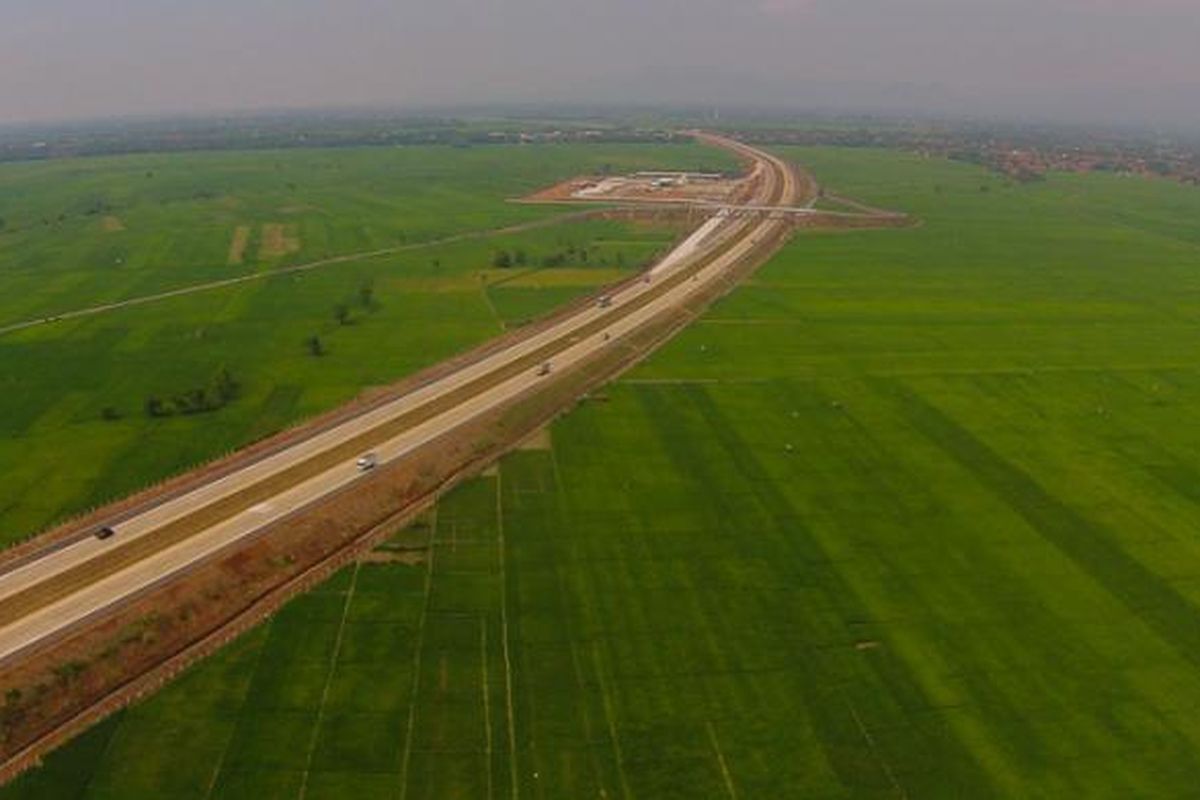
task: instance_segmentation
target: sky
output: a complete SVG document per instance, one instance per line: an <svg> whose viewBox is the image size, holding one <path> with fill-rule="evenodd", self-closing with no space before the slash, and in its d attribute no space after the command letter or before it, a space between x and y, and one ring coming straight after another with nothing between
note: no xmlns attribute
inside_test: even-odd
<svg viewBox="0 0 1200 800"><path fill-rule="evenodd" d="M1200 128L1200 0L556 0L0 0L0 123L122 116L296 108L384 106L395 109L528 102L778 107L789 110L873 111Z"/></svg>

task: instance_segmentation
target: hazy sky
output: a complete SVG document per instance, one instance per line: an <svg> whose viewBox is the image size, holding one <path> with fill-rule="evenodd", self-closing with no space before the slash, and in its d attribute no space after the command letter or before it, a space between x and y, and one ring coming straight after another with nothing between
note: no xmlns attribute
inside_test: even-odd
<svg viewBox="0 0 1200 800"><path fill-rule="evenodd" d="M804 107L1043 115L1110 121L1200 125L1200 0L0 0L0 122L101 116L315 106L414 105L525 101L746 104Z"/></svg>

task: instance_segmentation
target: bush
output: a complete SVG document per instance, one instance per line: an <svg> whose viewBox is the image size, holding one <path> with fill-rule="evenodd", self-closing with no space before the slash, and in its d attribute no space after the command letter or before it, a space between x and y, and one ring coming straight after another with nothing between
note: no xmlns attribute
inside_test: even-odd
<svg viewBox="0 0 1200 800"><path fill-rule="evenodd" d="M240 386L227 369L222 368L207 386L192 388L174 396L168 403L155 396L149 396L145 402L145 408L147 415L154 418L172 416L176 414L190 415L218 410L234 400L239 392Z"/></svg>

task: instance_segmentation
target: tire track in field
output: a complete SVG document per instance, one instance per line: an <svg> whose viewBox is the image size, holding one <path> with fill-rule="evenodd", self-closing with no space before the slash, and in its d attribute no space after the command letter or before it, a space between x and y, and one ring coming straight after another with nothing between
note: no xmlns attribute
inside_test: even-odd
<svg viewBox="0 0 1200 800"><path fill-rule="evenodd" d="M1188 663L1200 668L1200 626L1195 625L1200 609L1165 580L1120 547L1118 535L1106 525L1091 520L1045 489L1034 477L1010 461L900 381L879 379L874 382L881 394L891 397L914 427L1021 517L1030 527L1115 598Z"/></svg>
<svg viewBox="0 0 1200 800"><path fill-rule="evenodd" d="M815 534L803 523L803 518L704 387L689 385L670 389L661 386L637 387L637 396L651 420L669 420L681 435L661 436L659 442L680 475L690 475L699 487L721 487L730 492L728 471L717 472L712 465L711 453L697 443L715 440L741 482L739 488L757 500L769 519L769 532L797 552L799 562L832 565L834 561ZM795 660L796 685L830 769L846 789L863 786L863 760L845 747L846 730L857 730L851 714L837 715L830 703L831 695L842 692L840 678L826 674L819 664L807 659ZM948 785L971 785L978 788L976 797L990 797L985 788L993 784L968 749L956 737L942 736L926 749L938 777ZM892 694L908 708L916 697L928 708L935 707L906 663L895 655L877 651L864 661L875 674L880 685L894 688ZM859 595L837 570L829 565L816 588L827 598L828 606L844 612L868 608ZM722 492L701 491L696 500L708 506L711 518L718 521L723 537L735 540L747 534L733 509L726 508ZM820 641L821 633L812 621L800 617L793 621L805 641ZM867 740L862 745L876 759L882 781L895 772ZM912 772L909 764L899 777ZM686 403L693 415L679 407ZM969 782L963 780L964 773L972 776Z"/></svg>

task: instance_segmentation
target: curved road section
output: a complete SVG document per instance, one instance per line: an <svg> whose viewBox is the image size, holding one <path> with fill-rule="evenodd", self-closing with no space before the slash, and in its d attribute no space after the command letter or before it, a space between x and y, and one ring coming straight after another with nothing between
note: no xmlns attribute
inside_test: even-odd
<svg viewBox="0 0 1200 800"><path fill-rule="evenodd" d="M175 497L111 524L111 535L83 537L12 565L0 574L0 663L36 648L149 587L158 585L217 553L247 539L270 524L353 484L364 476L357 459L371 451L379 464L392 462L488 412L550 384L558 373L584 362L662 316L675 311L757 253L790 223L778 219L715 215L643 278L615 289L602 300L565 317L531 335L412 392ZM698 140L732 151L753 163L757 191L748 206L789 207L798 202L799 184L792 170L778 158L730 139L696 132Z"/></svg>

